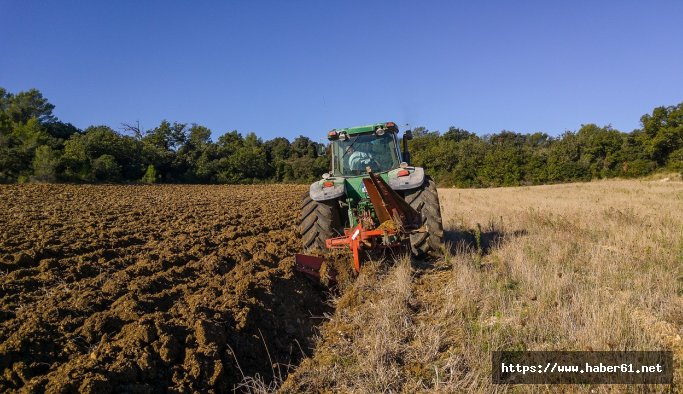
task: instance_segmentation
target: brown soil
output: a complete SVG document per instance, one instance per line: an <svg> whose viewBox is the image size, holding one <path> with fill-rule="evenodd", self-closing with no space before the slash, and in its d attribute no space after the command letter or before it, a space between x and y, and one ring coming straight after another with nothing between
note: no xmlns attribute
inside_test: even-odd
<svg viewBox="0 0 683 394"><path fill-rule="evenodd" d="M0 391L83 391L87 392L130 391L134 392L232 390L244 377L258 374L268 380L285 376L288 368L276 368L274 364L296 365L312 349L315 327L328 310L322 293L307 280L292 273L293 254L301 249L296 223L303 186L109 186L33 185L0 187Z"/></svg>

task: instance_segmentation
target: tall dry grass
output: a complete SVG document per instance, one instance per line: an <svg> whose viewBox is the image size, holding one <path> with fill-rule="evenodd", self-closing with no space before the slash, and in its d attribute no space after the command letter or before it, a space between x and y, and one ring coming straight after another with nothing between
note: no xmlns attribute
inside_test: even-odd
<svg viewBox="0 0 683 394"><path fill-rule="evenodd" d="M619 386L499 386L491 384L491 350L674 350L678 391L683 374L683 186L681 182L639 181L605 181L583 184L471 190L445 189L439 191L449 247L446 259L429 265L402 260L392 267L371 264L337 302L337 313L324 325L314 357L305 361L286 381L282 391L401 392L433 391L437 392L556 391L614 392L671 389L667 387Z"/></svg>

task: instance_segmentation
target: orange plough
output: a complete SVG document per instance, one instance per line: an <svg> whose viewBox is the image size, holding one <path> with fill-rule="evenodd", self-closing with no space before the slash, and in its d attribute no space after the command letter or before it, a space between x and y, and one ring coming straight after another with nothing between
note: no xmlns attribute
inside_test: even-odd
<svg viewBox="0 0 683 394"><path fill-rule="evenodd" d="M360 220L355 227L344 229L344 236L326 239L326 249L349 249L353 257L353 267L356 273L360 273L362 260L370 252L381 250L400 248L405 245L411 233L426 231L422 226L422 216L414 209L380 177L368 169L369 177L363 179L368 198L373 206L376 218L367 218ZM320 279L320 270L325 258L310 255L296 254L295 259L297 270L311 277ZM334 284L335 272L330 272L327 279Z"/></svg>

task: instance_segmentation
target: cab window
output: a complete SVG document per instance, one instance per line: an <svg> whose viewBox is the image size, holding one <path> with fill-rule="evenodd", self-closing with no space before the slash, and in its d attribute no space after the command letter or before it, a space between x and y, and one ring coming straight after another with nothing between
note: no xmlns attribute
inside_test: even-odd
<svg viewBox="0 0 683 394"><path fill-rule="evenodd" d="M366 167L370 167L374 172L381 172L390 170L399 166L399 160L396 149L395 135L391 133L386 133L380 136L373 134L362 135L350 138L345 141L338 140L333 142L333 162L334 174L340 176L350 176L361 175L366 172Z"/></svg>

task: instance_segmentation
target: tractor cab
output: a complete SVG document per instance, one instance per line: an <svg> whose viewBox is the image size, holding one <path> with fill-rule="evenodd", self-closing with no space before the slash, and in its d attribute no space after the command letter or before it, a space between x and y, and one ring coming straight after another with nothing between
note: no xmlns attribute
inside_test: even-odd
<svg viewBox="0 0 683 394"><path fill-rule="evenodd" d="M398 129L393 122L337 130L333 130L328 133L328 138L331 142L332 160L332 176L349 177L367 174L368 166L373 172L380 173L399 168L402 159L397 137Z"/></svg>
<svg viewBox="0 0 683 394"><path fill-rule="evenodd" d="M398 136L399 130L394 121L363 126L332 130L328 134L331 147L331 171L323 175L321 180L314 182L310 188L310 198L316 201L327 201L335 199L339 199L350 207L355 207L370 200L362 180L368 177L368 170L382 178L393 190L402 191L420 187L424 181L424 170L419 167L409 166L409 154L407 150L407 141L413 137L409 130L404 133L403 140L403 152L401 152ZM352 217L348 223L352 225L357 221Z"/></svg>

